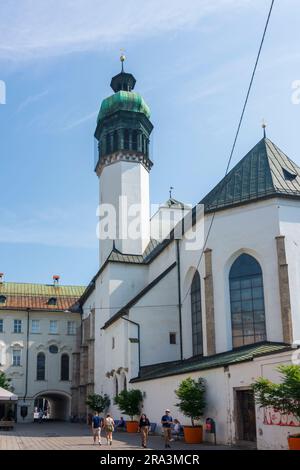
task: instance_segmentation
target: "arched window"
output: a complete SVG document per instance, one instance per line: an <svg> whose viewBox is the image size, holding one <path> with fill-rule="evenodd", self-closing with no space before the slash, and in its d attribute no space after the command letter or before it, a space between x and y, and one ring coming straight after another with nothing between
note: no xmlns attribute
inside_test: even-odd
<svg viewBox="0 0 300 470"><path fill-rule="evenodd" d="M266 340L265 311L262 271L259 263L251 256L247 254L242 254L236 260L231 267L229 275L230 292L231 312L232 328L233 348Z"/></svg>
<svg viewBox="0 0 300 470"><path fill-rule="evenodd" d="M37 380L45 380L45 355L43 352L39 352L37 356L37 375L36 373Z"/></svg>
<svg viewBox="0 0 300 470"><path fill-rule="evenodd" d="M127 150L129 149L129 131L126 129L124 132L124 149Z"/></svg>
<svg viewBox="0 0 300 470"><path fill-rule="evenodd" d="M107 134L106 137L106 154L112 153L111 152L111 138L110 134Z"/></svg>
<svg viewBox="0 0 300 470"><path fill-rule="evenodd" d="M192 337L193 351L193 355L198 355L203 354L203 346L202 323L201 296L200 276L197 270L193 278L191 288L191 305L192 327Z"/></svg>
<svg viewBox="0 0 300 470"><path fill-rule="evenodd" d="M115 395L116 397L119 393L118 379L116 375L115 380Z"/></svg>
<svg viewBox="0 0 300 470"><path fill-rule="evenodd" d="M118 132L116 131L114 131L113 138L113 150L115 153L118 149Z"/></svg>
<svg viewBox="0 0 300 470"><path fill-rule="evenodd" d="M61 357L61 380L64 381L68 381L69 379L69 358L68 354L63 354Z"/></svg>
<svg viewBox="0 0 300 470"><path fill-rule="evenodd" d="M136 130L135 129L132 133L132 150L137 150L137 147L138 135Z"/></svg>
<svg viewBox="0 0 300 470"><path fill-rule="evenodd" d="M127 380L126 375L124 375L123 388L123 390L127 390Z"/></svg>

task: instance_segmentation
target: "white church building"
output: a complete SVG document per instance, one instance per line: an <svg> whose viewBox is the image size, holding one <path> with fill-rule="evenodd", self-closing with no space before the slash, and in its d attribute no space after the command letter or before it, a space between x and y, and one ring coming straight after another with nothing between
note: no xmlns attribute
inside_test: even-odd
<svg viewBox="0 0 300 470"><path fill-rule="evenodd" d="M190 421L178 412L174 391L185 377L202 377L206 379L207 403L204 419L213 418L216 423L217 442L225 444L248 443L259 448L287 448L287 434L300 425L293 417L280 417L272 410L261 409L255 404L251 384L259 375L278 381L277 366L295 360L295 344L300 338L300 168L266 137L259 141L222 181L191 210L171 197L150 219L149 180L152 164L149 152L149 143L152 127L149 108L141 96L134 91L135 78L126 72L122 71L112 79L111 84L114 94L103 100L99 114L95 136L99 144L95 171L99 180L99 230L100 246L99 269L80 299L82 318L80 346L73 355L72 415L83 416L87 413L85 401L89 393L109 394L112 403L110 411L116 419L121 413L113 403L113 397L124 388L138 388L144 393L143 409L152 422L159 423L166 406L184 424ZM116 210L116 221L112 230L108 215L111 206ZM137 228L138 236L128 236L128 226ZM160 239L155 236L159 224L163 235ZM140 210L131 209L137 203Z"/></svg>

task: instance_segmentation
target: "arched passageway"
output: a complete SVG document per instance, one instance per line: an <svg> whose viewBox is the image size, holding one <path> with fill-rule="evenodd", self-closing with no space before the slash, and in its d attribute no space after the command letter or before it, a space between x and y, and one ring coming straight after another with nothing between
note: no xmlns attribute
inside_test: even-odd
<svg viewBox="0 0 300 470"><path fill-rule="evenodd" d="M71 397L66 394L58 392L46 391L39 394L35 397L34 405L35 413L37 413L41 409L43 409L45 417L50 420L63 421L69 421L70 415Z"/></svg>

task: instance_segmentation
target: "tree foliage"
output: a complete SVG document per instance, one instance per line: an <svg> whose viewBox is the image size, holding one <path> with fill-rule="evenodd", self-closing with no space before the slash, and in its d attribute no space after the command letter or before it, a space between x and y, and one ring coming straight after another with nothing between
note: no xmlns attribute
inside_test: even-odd
<svg viewBox="0 0 300 470"><path fill-rule="evenodd" d="M92 394L90 395L89 395L86 401L86 404L94 411L98 411L96 412L101 413L107 409L110 405L110 399L106 393L104 396L96 394Z"/></svg>
<svg viewBox="0 0 300 470"><path fill-rule="evenodd" d="M175 393L179 400L179 401L176 405L185 416L191 418L192 426L194 426L194 420L199 420L203 415L206 403L205 400L205 383L204 379L200 378L197 380L195 380L190 377L181 382L177 390L175 390Z"/></svg>
<svg viewBox="0 0 300 470"><path fill-rule="evenodd" d="M117 404L121 412L131 417L132 422L134 417L140 414L141 405L143 400L142 392L136 388L132 390L124 390L119 393L114 399L115 404Z"/></svg>
<svg viewBox="0 0 300 470"><path fill-rule="evenodd" d="M256 400L260 405L262 407L272 407L276 410L284 414L292 413L297 419L300 419L300 365L282 365L277 368L281 375L281 381L279 384L271 382L271 381L263 377L258 378L252 385L255 395Z"/></svg>
<svg viewBox="0 0 300 470"><path fill-rule="evenodd" d="M5 373L2 371L0 371L0 387L6 390L11 390L11 383L10 385L11 379L7 377Z"/></svg>

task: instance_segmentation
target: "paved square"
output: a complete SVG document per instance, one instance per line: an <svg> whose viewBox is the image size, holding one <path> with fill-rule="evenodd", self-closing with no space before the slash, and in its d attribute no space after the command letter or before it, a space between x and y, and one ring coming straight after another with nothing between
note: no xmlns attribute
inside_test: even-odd
<svg viewBox="0 0 300 470"><path fill-rule="evenodd" d="M13 431L0 430L0 450L93 450L97 451L106 450L141 450L141 439L140 434L128 434L125 432L115 432L113 436L113 446L108 446L103 432L102 439L102 446L94 445L90 429L87 425L70 423L45 422L41 424L37 423L27 424L17 424ZM190 450L223 449L229 450L233 448L226 446L217 446L206 444L192 445L188 445L181 441L176 442L172 442L172 448L178 450ZM148 450L160 450L164 449L164 442L162 436L149 436Z"/></svg>

